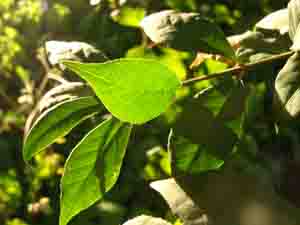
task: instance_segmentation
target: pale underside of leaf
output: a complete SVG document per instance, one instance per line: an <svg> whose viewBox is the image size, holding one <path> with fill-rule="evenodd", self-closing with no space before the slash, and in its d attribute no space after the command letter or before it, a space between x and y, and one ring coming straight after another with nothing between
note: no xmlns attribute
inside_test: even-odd
<svg viewBox="0 0 300 225"><path fill-rule="evenodd" d="M287 8L283 8L285 9L278 10L268 15L258 22L255 26L257 28L261 28L269 30L279 30L280 33L283 34L287 33L289 30L289 19L288 10Z"/></svg>
<svg viewBox="0 0 300 225"><path fill-rule="evenodd" d="M145 215L140 215L142 216L139 216L130 220L123 224L124 225L171 225L170 223L160 218L153 217Z"/></svg>

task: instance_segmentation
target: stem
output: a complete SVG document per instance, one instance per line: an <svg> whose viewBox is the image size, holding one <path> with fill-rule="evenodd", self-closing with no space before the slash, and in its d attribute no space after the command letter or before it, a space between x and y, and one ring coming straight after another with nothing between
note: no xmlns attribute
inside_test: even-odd
<svg viewBox="0 0 300 225"><path fill-rule="evenodd" d="M43 46L41 54L37 56L38 59L42 65L45 71L45 74L42 79L40 83L39 87L36 92L36 98L37 102L38 102L42 95L44 90L46 87L49 80L49 75L50 67L48 63L47 58L46 48L47 47Z"/></svg>
<svg viewBox="0 0 300 225"><path fill-rule="evenodd" d="M186 80L182 82L182 85L188 85L192 83L201 81L213 79L217 78L222 77L228 74L231 76L234 76L236 72L237 73L241 73L239 72L250 70L259 65L271 63L272 62L281 59L285 59L289 57L293 54L294 54L294 51L290 51L281 54L275 55L259 61L257 62L250 63L238 65L232 68L230 68L220 72L214 73L204 76L196 77L189 79Z"/></svg>

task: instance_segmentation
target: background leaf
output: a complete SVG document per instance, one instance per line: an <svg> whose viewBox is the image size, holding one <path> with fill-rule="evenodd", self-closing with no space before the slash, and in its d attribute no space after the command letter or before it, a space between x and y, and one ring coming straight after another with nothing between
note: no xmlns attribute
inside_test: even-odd
<svg viewBox="0 0 300 225"><path fill-rule="evenodd" d="M166 10L152 14L144 18L141 23L141 26L145 32L154 43L161 44L166 43L171 47L177 49L187 51L196 51L205 52L223 55L231 59L235 59L235 55L233 49L227 41L223 32L216 24L202 17L197 13L181 13L171 10Z"/></svg>
<svg viewBox="0 0 300 225"><path fill-rule="evenodd" d="M78 125L82 121L104 110L103 108L97 99L93 97L83 97L81 98L71 99L58 104L47 110L39 116L28 133L25 138L23 149L23 158L28 161L36 154L41 151L54 142L57 138L62 137L69 133L71 129Z"/></svg>
<svg viewBox="0 0 300 225"><path fill-rule="evenodd" d="M116 117L122 121L137 124L142 124L158 116L165 111L172 101L174 99L177 88L180 87L180 82L174 73L169 70L168 68L156 61L147 59L120 59L101 64L92 63L86 64L75 62L63 62L67 67L75 72L88 82L91 86L96 94L111 113Z"/></svg>
<svg viewBox="0 0 300 225"><path fill-rule="evenodd" d="M145 9L141 8L126 7L122 7L116 15L117 16L113 16L113 18L114 20L122 25L127 26L135 27L139 27L139 25L140 21L144 18L145 14Z"/></svg>
<svg viewBox="0 0 300 225"><path fill-rule="evenodd" d="M61 181L61 204L60 225L66 225L71 219L73 217L99 200L103 197L104 193L110 190L116 182L118 178L125 153L131 130L131 126L111 118L100 124L86 135L83 139L72 151L66 162L64 174Z"/></svg>

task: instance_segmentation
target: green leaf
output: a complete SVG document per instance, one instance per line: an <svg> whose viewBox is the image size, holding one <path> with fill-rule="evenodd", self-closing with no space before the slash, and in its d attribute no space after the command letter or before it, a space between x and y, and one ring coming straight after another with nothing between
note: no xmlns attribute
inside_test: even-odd
<svg viewBox="0 0 300 225"><path fill-rule="evenodd" d="M78 125L82 121L104 110L103 108L97 99L93 97L83 97L65 101L54 106L47 110L39 116L34 124L25 138L23 149L23 157L25 161L29 161L33 156L41 151L57 140L57 138L62 137L69 133L71 129Z"/></svg>
<svg viewBox="0 0 300 225"><path fill-rule="evenodd" d="M294 40L297 30L299 26L300 20L300 1L298 0L291 0L288 5L289 23L289 33L291 40Z"/></svg>
<svg viewBox="0 0 300 225"><path fill-rule="evenodd" d="M275 81L275 94L274 107L276 111L279 115L281 119L287 119L289 120L294 119L299 116L300 112L300 55L297 51L293 56L291 56L282 69L279 73Z"/></svg>
<svg viewBox="0 0 300 225"><path fill-rule="evenodd" d="M214 23L196 13L180 13L173 10L167 10L152 14L144 18L141 23L142 28L152 41L158 44L167 44L171 47L177 49L187 51L196 51L205 52L223 55L231 59L235 60L235 54L221 29Z"/></svg>
<svg viewBox="0 0 300 225"><path fill-rule="evenodd" d="M278 10L272 13L271 13L262 19L255 25L256 29L276 30L283 34L287 33L289 30L289 19L288 10L287 8L283 8L285 9Z"/></svg>
<svg viewBox="0 0 300 225"><path fill-rule="evenodd" d="M123 224L124 225L171 225L170 223L160 218L152 217L153 216L142 215L130 220Z"/></svg>
<svg viewBox="0 0 300 225"><path fill-rule="evenodd" d="M104 193L110 190L116 182L118 178L131 131L131 125L125 124L113 118L111 118L103 122L87 134L72 151L66 162L64 173L61 182L61 204L60 225L66 225L73 217L99 200L103 197Z"/></svg>
<svg viewBox="0 0 300 225"><path fill-rule="evenodd" d="M174 73L169 70L168 68L156 61L147 59L120 59L104 63L81 63L68 61L64 63L67 67L75 72L89 83L96 94L111 113L116 117L122 121L137 124L141 124L153 119L163 113L171 103L175 96L177 88L180 87L180 82Z"/></svg>

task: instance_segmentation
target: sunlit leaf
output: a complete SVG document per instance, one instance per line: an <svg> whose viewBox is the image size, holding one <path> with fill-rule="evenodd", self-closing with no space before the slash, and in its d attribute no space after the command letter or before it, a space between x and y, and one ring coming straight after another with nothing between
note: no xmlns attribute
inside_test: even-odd
<svg viewBox="0 0 300 225"><path fill-rule="evenodd" d="M180 82L174 73L169 70L168 68L156 61L147 59L121 59L103 63L81 63L68 61L64 63L67 67L75 72L89 83L96 94L111 113L116 117L122 121L137 124L142 124L158 116L165 111L175 97L176 90L180 87Z"/></svg>
<svg viewBox="0 0 300 225"><path fill-rule="evenodd" d="M113 19L120 24L125 26L138 27L141 20L144 18L145 14L145 9L141 8L122 7L115 17L114 15L113 18Z"/></svg>

